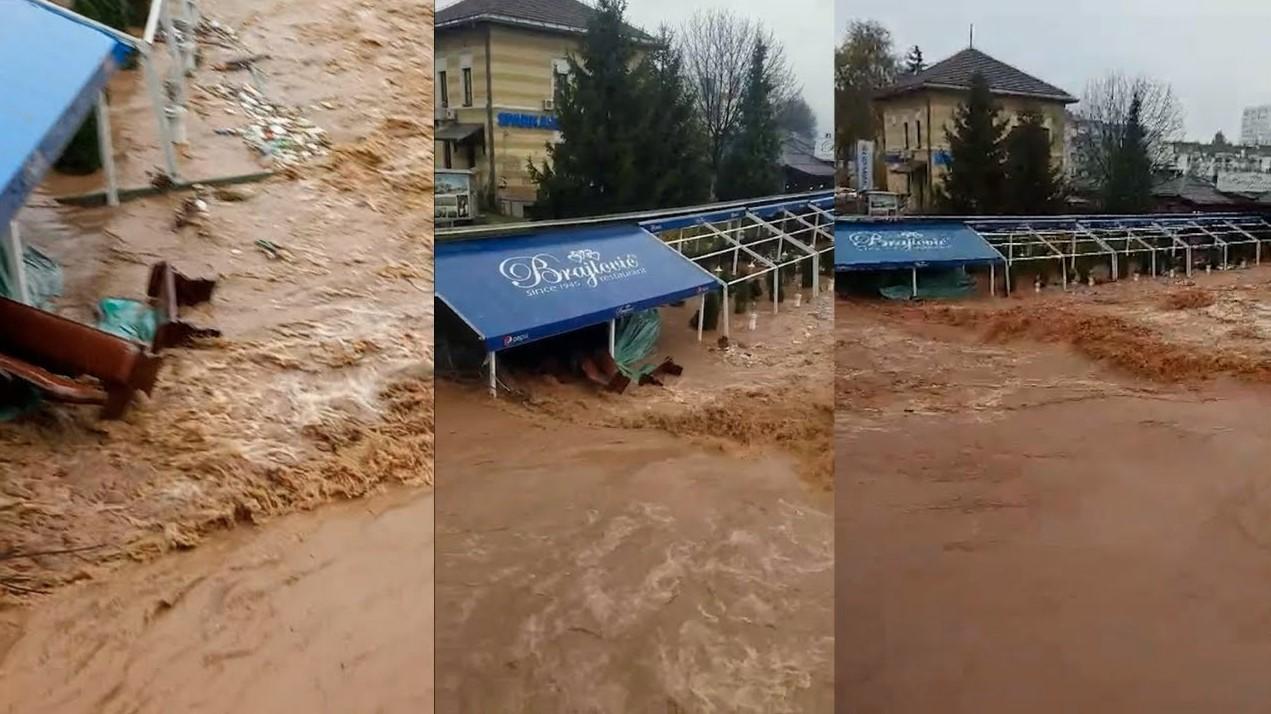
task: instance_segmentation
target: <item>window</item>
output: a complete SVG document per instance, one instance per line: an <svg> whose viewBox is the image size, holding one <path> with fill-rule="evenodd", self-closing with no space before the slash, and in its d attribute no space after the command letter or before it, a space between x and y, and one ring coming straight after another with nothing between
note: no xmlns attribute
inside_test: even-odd
<svg viewBox="0 0 1271 714"><path fill-rule="evenodd" d="M922 124L919 119L916 123L916 140L917 148L920 149L922 148Z"/></svg>
<svg viewBox="0 0 1271 714"><path fill-rule="evenodd" d="M472 73L471 67L462 67L463 98L463 106L470 107L473 105Z"/></svg>
<svg viewBox="0 0 1271 714"><path fill-rule="evenodd" d="M560 90L568 80L569 72L569 68L568 61L564 59L553 59L551 67L551 96L554 101L557 97Z"/></svg>
<svg viewBox="0 0 1271 714"><path fill-rule="evenodd" d="M445 70L437 72L437 82L439 93L439 104L442 109L449 108L447 80L447 74Z"/></svg>
<svg viewBox="0 0 1271 714"><path fill-rule="evenodd" d="M908 122L904 122L904 149L910 149L910 133L909 129L910 127Z"/></svg>

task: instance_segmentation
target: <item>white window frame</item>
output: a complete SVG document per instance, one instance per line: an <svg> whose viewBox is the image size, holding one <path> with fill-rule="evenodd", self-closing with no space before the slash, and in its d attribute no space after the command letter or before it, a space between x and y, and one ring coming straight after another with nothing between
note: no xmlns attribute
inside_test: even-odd
<svg viewBox="0 0 1271 714"><path fill-rule="evenodd" d="M570 72L568 61L564 58L553 58L550 64L550 99L554 100L557 95L558 85L557 87L558 78L562 75L568 76Z"/></svg>
<svg viewBox="0 0 1271 714"><path fill-rule="evenodd" d="M434 63L434 69L435 75L434 79L436 90L435 95L435 100L437 108L443 110L449 108L448 95L448 84L447 59L443 57L436 57Z"/></svg>

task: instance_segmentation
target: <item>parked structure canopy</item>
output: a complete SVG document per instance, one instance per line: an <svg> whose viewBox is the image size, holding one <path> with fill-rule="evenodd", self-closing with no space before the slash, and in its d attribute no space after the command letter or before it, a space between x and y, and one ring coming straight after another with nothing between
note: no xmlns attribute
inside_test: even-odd
<svg viewBox="0 0 1271 714"><path fill-rule="evenodd" d="M703 293L719 284L717 280L644 229L630 223L571 229L560 229L494 238L439 242L436 247L436 296L469 326L491 352L609 321L628 313L673 302Z"/></svg>

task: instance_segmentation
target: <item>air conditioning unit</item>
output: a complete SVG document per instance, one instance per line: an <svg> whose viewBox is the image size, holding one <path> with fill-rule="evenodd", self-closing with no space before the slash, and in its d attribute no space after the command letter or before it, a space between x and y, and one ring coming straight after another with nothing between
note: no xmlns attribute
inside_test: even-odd
<svg viewBox="0 0 1271 714"><path fill-rule="evenodd" d="M544 99L542 105L544 111L555 111L555 106L554 99Z"/></svg>
<svg viewBox="0 0 1271 714"><path fill-rule="evenodd" d="M457 113L455 109L451 108L445 108L444 113L445 119L449 121L453 121L457 119Z"/></svg>

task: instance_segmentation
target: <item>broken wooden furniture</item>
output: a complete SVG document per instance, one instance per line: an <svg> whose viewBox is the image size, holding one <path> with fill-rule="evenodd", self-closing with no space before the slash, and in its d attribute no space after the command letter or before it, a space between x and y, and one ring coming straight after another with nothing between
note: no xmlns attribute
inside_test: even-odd
<svg viewBox="0 0 1271 714"><path fill-rule="evenodd" d="M67 402L103 405L102 419L117 419L123 415L137 390L152 394L162 360L144 346L81 323L5 298L0 298L0 370L33 386L50 399ZM95 378L96 383L81 381L84 376Z"/></svg>
<svg viewBox="0 0 1271 714"><path fill-rule="evenodd" d="M208 279L194 279L186 277L166 262L160 262L153 265L146 292L157 315L157 327L152 344L152 350L157 354L166 348L184 345L197 338L219 337L222 333L217 329L199 328L181 320L179 313L181 307L192 306L210 301L217 281Z"/></svg>

